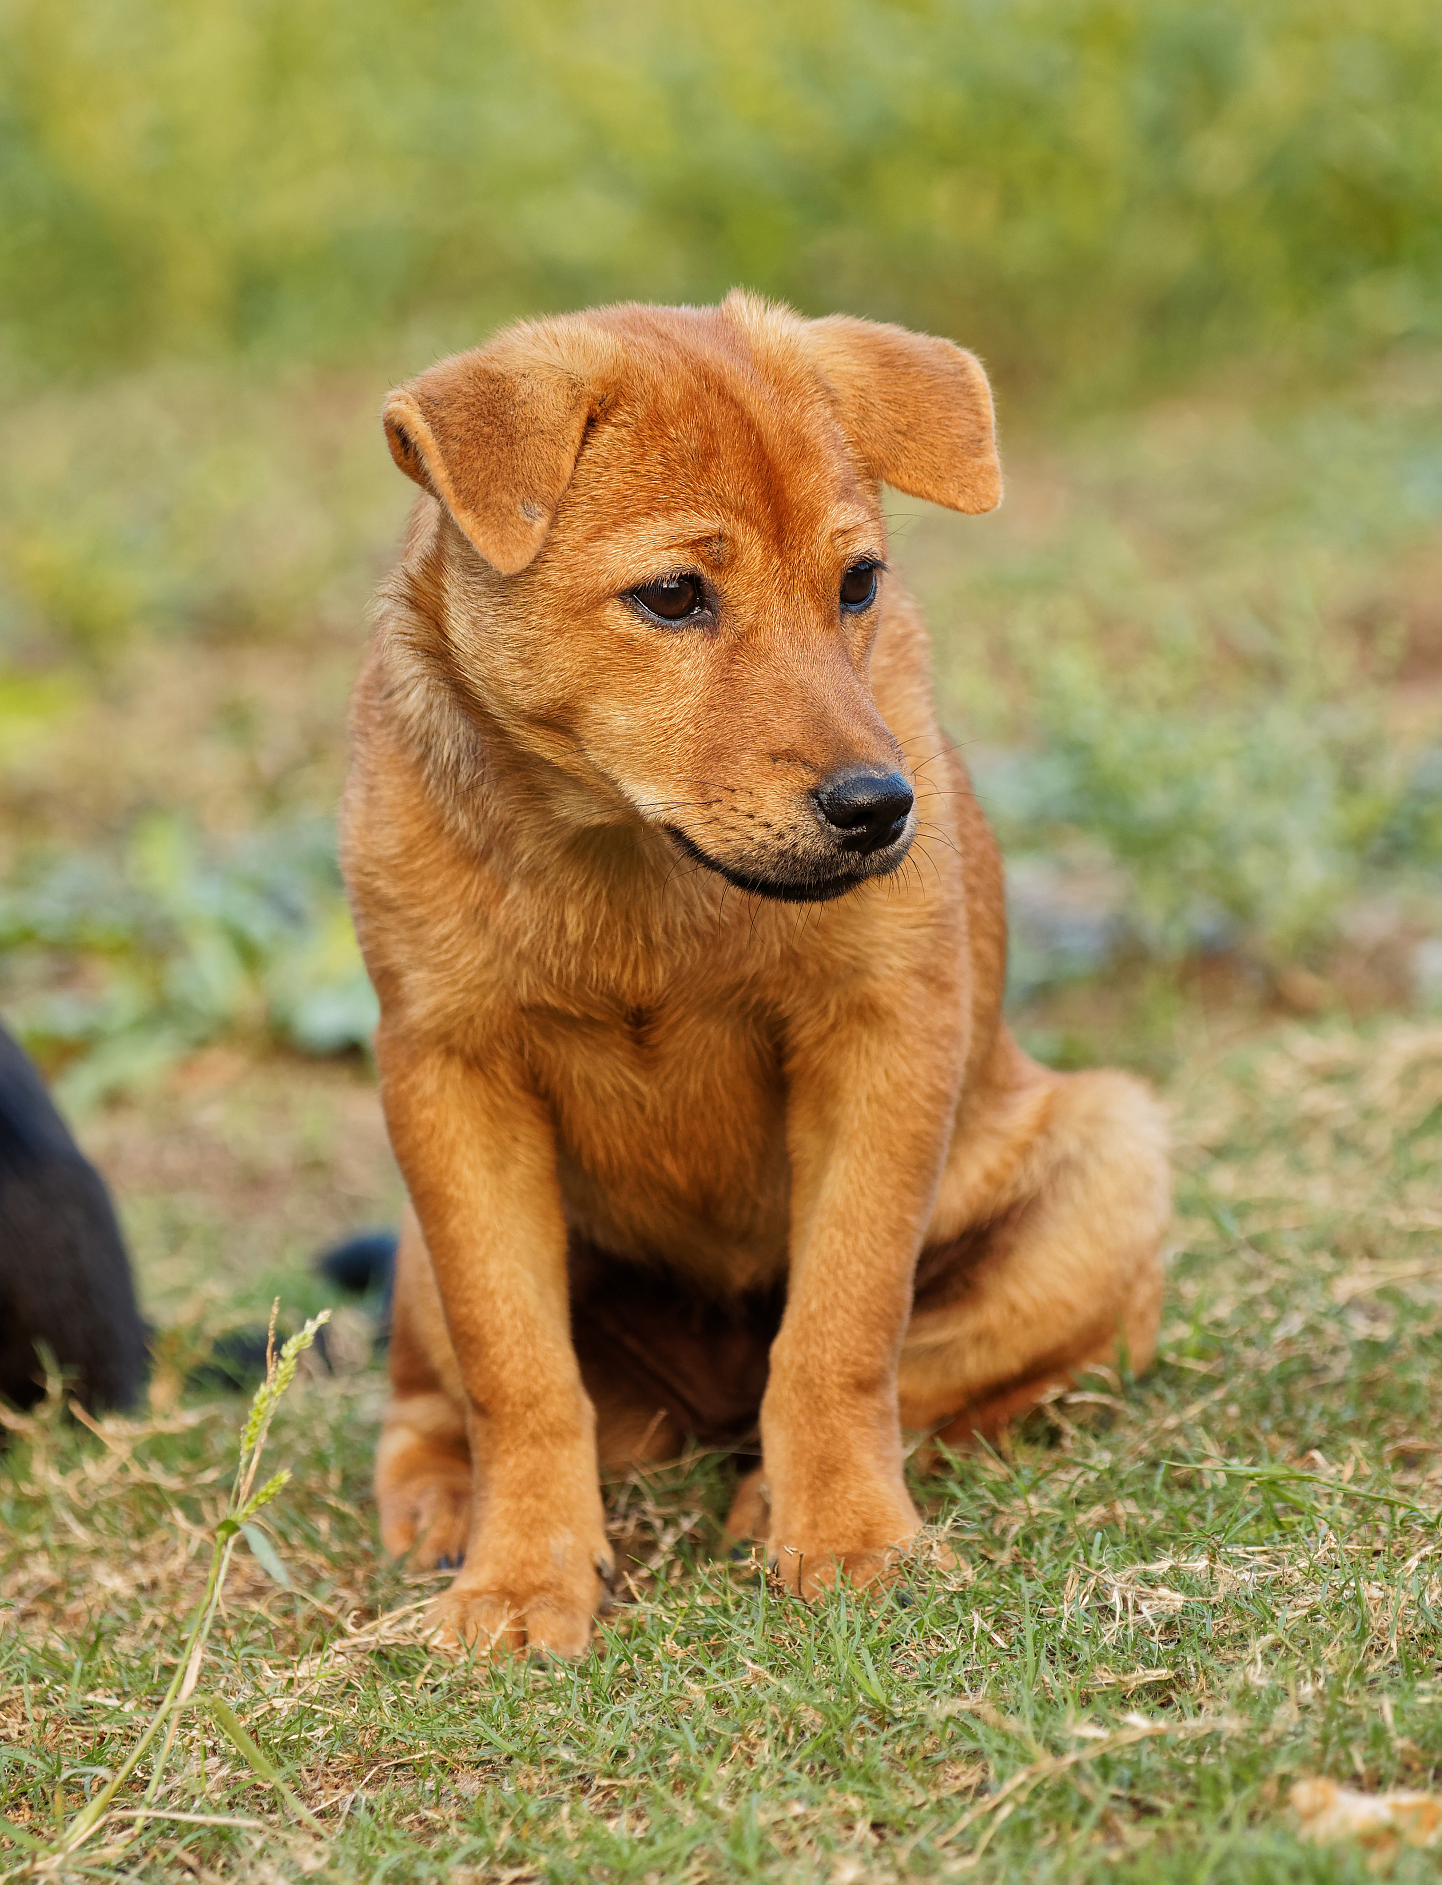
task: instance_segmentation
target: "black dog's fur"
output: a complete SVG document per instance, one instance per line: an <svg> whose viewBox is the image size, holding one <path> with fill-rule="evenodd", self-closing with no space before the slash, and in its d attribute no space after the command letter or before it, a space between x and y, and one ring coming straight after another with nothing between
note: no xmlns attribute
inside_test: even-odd
<svg viewBox="0 0 1442 1885"><path fill-rule="evenodd" d="M358 1234L318 1256L315 1266L318 1272L347 1293L369 1295L374 1301L377 1324L376 1344L383 1347L388 1340L398 1235L394 1230L380 1229Z"/></svg>
<svg viewBox="0 0 1442 1885"><path fill-rule="evenodd" d="M137 1307L127 1255L105 1185L79 1149L29 1059L4 1030L0 1028L0 1396L21 1407L35 1404L44 1394L44 1369L36 1344L47 1346L79 1401L90 1409L126 1407L134 1403L146 1366L146 1333Z"/></svg>

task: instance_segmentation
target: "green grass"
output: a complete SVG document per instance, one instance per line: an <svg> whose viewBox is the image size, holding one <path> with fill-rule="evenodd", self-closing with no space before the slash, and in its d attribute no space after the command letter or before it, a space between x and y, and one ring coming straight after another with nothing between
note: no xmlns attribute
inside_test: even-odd
<svg viewBox="0 0 1442 1885"><path fill-rule="evenodd" d="M248 351L274 359L348 359L380 345L395 377L506 314L619 298L715 300L739 280L822 313L838 306L957 335L1018 378L1085 405L1242 354L1333 367L1411 336L1438 337L1442 38L1429 0L1025 0L1003 7L986 0L733 0L677 10L656 0L549 0L520 11L441 0L402 11L361 0L213 0L201 17L169 0L12 0L0 16L0 271L8 285L0 329L21 365L88 373L173 352Z"/></svg>
<svg viewBox="0 0 1442 1885"><path fill-rule="evenodd" d="M1275 1029L1234 1048L1195 1053L1172 1085L1180 1148L1179 1239L1158 1367L1057 1401L997 1455L964 1457L917 1488L957 1566L923 1555L899 1592L872 1601L841 1592L808 1609L769 1590L757 1566L716 1555L731 1468L710 1457L609 1487L609 1514L629 1586L580 1665L477 1667L430 1654L410 1636L417 1603L436 1585L378 1557L367 1477L382 1385L374 1368L304 1381L276 1420L269 1462L296 1475L268 1518L288 1590L241 1550L206 1675L329 1829L323 1842L289 1822L221 1735L198 1720L182 1728L163 1809L255 1821L243 1827L152 1822L125 1853L96 1846L89 1876L375 1879L875 1879L943 1877L968 1866L981 1879L1345 1880L1370 1877L1359 1851L1302 1844L1286 1796L1296 1778L1319 1773L1364 1788L1435 1785L1442 1767L1439 1697L1442 1275L1436 1203L1442 1160L1442 1032L1398 1021L1361 1033L1334 1025ZM0 1795L7 1815L42 1835L124 1754L171 1677L185 1609L198 1594L234 1455L240 1403L221 1399L89 1433L48 1416L14 1438L1 1463ZM1432 1877L1432 1857L1403 1851L1392 1877Z"/></svg>

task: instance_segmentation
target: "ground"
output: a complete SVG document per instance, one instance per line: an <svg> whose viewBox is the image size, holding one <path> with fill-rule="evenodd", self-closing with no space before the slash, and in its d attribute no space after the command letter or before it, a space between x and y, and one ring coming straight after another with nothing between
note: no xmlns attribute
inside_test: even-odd
<svg viewBox="0 0 1442 1885"><path fill-rule="evenodd" d="M269 1460L294 1472L266 1528L288 1588L242 1547L206 1672L331 1830L327 1843L294 1829L214 1729L184 1728L159 1809L240 1823L177 1819L111 1823L89 1862L144 1877L881 1879L952 1874L1026 1878L1363 1878L1362 1860L1300 1845L1285 1803L1296 1778L1322 1772L1364 1787L1430 1784L1442 1759L1437 1629L1442 1307L1436 1167L1442 1148L1442 1028L1392 1018L1363 1028L1285 1023L1192 1054L1174 1081L1180 1201L1161 1356L1151 1374L1062 1397L1001 1452L960 1459L917 1491L956 1567L926 1548L895 1595L800 1606L769 1591L758 1564L717 1553L731 1467L708 1456L609 1487L610 1520L629 1579L582 1665L483 1669L430 1655L408 1632L433 1583L379 1557L367 1481L382 1375L355 1344L331 1374L304 1374L276 1423ZM50 1828L123 1755L170 1673L225 1495L243 1404L236 1396L171 1401L164 1410L89 1433L51 1414L15 1433L3 1469L5 1631L0 1693L8 1816L36 1831ZM205 1068L143 1118L111 1114L95 1145L126 1194L148 1298L178 1327L273 1288L308 1306L316 1291L298 1261L327 1222L381 1217L392 1202L374 1101L362 1076L234 1058ZM300 1182L284 1182L277 1146L305 1144ZM1394 1876L1432 1876L1427 1855L1403 1853Z"/></svg>
<svg viewBox="0 0 1442 1885"><path fill-rule="evenodd" d="M147 1768L88 1847L58 1868L0 1830L0 1870L155 1879L909 1879L1364 1880L1368 1852L1306 1844L1288 1795L1303 1776L1431 1789L1441 1770L1442 1027L1428 991L1436 930L1424 835L1348 852L1336 835L1402 768L1421 778L1441 715L1433 379L1414 371L1265 419L1231 394L1011 449L1013 502L991 537L931 516L903 525L896 545L938 625L939 685L1034 894L1015 1011L1024 1039L1063 1064L1118 1061L1155 1077L1174 1113L1178 1205L1157 1365L1056 1399L997 1451L962 1456L915 1488L932 1530L894 1593L797 1605L720 1547L733 1463L706 1455L607 1487L625 1587L582 1664L480 1666L432 1654L413 1633L432 1580L380 1557L368 1476L384 1380L362 1311L341 1308L330 1370L308 1362L279 1410L264 1464L294 1474L235 1555L200 1688L223 1695L327 1831L307 1831L204 1717L184 1718L150 1818L136 1819ZM0 1466L0 1816L43 1842L127 1754L172 1677L228 1495L246 1400L195 1383L213 1336L281 1306L286 1328L327 1302L311 1256L339 1232L395 1221L400 1195L364 1053L307 1058L285 1028L263 938L206 1007L177 973L213 963L206 888L157 943L143 926L80 934L53 913L58 868L108 869L146 821L184 806L201 847L327 815L344 765L341 720L360 616L332 598L274 625L138 634L103 660L37 645L0 701L17 733L2 766L17 917L0 997L23 1020L117 1196L158 1347L147 1409L92 1429L52 1407L12 1425ZM1138 740L1140 787L1190 741L1212 740L1199 799L1173 798L1207 807L1239 775L1235 854L1260 845L1260 879L1215 859L1192 901L1164 897L1186 865L1175 832L1129 826L1103 738L1068 748L1061 718L1086 715L1092 676ZM1297 883L1268 903L1271 833L1286 822L1290 858L1314 843L1339 920L1319 924ZM1279 704L1270 735L1301 768L1271 780L1217 734ZM384 529L361 525L337 524L305 569L360 541L381 561ZM1072 764L1069 814L1038 803L1055 752ZM1384 1852L1396 1879L1433 1877L1434 1856ZM394 527L377 484L353 508Z"/></svg>

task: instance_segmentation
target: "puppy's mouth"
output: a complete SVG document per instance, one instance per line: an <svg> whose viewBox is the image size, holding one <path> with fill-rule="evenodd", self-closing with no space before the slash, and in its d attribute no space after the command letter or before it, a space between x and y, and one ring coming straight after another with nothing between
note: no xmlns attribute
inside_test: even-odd
<svg viewBox="0 0 1442 1885"><path fill-rule="evenodd" d="M817 903L835 900L874 878L886 876L900 866L910 846L900 838L884 852L874 853L866 859L867 868L831 874L820 868L792 876L762 875L733 866L713 857L675 825L665 825L667 834L684 854L740 890L772 900L795 903Z"/></svg>

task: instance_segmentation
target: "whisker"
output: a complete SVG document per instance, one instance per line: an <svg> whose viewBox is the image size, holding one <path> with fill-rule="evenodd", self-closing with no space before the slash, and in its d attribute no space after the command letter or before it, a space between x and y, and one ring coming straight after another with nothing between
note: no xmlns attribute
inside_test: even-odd
<svg viewBox="0 0 1442 1885"><path fill-rule="evenodd" d="M908 861L912 860L915 852L919 851L933 870L939 886L944 881L935 862L920 841L916 840L913 845L913 853L909 854Z"/></svg>
<svg viewBox="0 0 1442 1885"><path fill-rule="evenodd" d="M922 836L939 839L959 858L962 854L955 842L934 820L918 821L917 832L913 842L919 841Z"/></svg>

